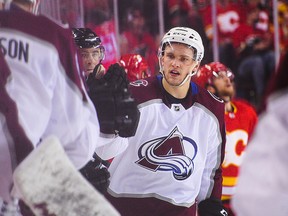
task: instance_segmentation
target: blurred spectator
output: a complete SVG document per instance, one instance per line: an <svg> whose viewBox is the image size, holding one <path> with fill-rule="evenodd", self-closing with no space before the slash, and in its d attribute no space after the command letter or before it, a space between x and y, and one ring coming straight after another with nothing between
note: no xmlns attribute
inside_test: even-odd
<svg viewBox="0 0 288 216"><path fill-rule="evenodd" d="M116 30L115 24L113 16L113 1L109 0L87 0L84 4L86 27L91 29L92 31L97 32L97 35L101 38L102 44L105 48L105 59L103 59L102 63L105 68L108 68L112 64L116 63L118 58L117 55L118 51Z"/></svg>
<svg viewBox="0 0 288 216"><path fill-rule="evenodd" d="M241 23L235 30L232 36L234 46L236 53L235 67L237 67L236 81L237 87L237 94L238 96L247 100L252 103L257 107L261 102L263 94L270 76L275 68L275 58L274 56L272 35L269 31L268 14L261 5L248 5L247 12L248 10L246 23Z"/></svg>
<svg viewBox="0 0 288 216"><path fill-rule="evenodd" d="M279 26L280 44L280 49L281 53L285 53L287 51L288 43L288 5L287 1L278 1L278 18Z"/></svg>
<svg viewBox="0 0 288 216"><path fill-rule="evenodd" d="M148 27L146 24L146 18L144 17L142 9L138 7L134 7L132 8L128 8L126 16L127 17L126 24L126 29L121 33L120 38L120 51L121 55L130 54L139 54L144 57L147 61L152 74L154 74L158 66L158 61L156 52L157 48L153 35L149 32Z"/></svg>
<svg viewBox="0 0 288 216"><path fill-rule="evenodd" d="M170 29L170 28L179 26L188 27L195 29L200 35L202 39L205 50L205 55L203 61L202 59L202 63L211 62L212 60L212 48L211 50L210 42L206 35L203 20L201 15L199 11L199 3L196 1L193 2L189 0L168 0L164 2L165 27L165 29Z"/></svg>
<svg viewBox="0 0 288 216"><path fill-rule="evenodd" d="M85 14L84 12L85 17L84 17L86 25L89 27L91 27L91 25L99 25L106 21L111 19L112 18L113 10L112 11L113 5L111 0L86 0L82 2L84 3L84 8Z"/></svg>
<svg viewBox="0 0 288 216"><path fill-rule="evenodd" d="M201 67L198 71L194 79L194 81L223 100L225 104L225 113L226 135L225 157L222 166L223 174L223 178L222 201L228 212L228 216L234 216L232 209L231 211L230 201L235 192L237 186L238 172L241 165L245 150L245 149L252 134L257 121L257 115L254 109L250 104L243 100L239 100L234 97L235 93L235 87L233 82L234 76L233 72L220 62L212 62Z"/></svg>
<svg viewBox="0 0 288 216"><path fill-rule="evenodd" d="M128 80L131 82L141 79L147 78L151 76L151 72L150 71L147 62L145 58L138 54L128 54L121 56L120 61L119 60L120 65L124 67L125 71L126 71Z"/></svg>
<svg viewBox="0 0 288 216"><path fill-rule="evenodd" d="M187 23L189 15L194 12L192 2L188 0L167 0L167 11L169 14L169 20L167 24L166 29L170 29L169 28L178 26L189 27L184 25L187 25Z"/></svg>
<svg viewBox="0 0 288 216"><path fill-rule="evenodd" d="M83 25L83 19L82 14L80 9L81 7L82 2L81 2L77 0L60 0L62 1L58 1L58 2L60 9L60 18L62 23L65 24L69 25L71 27L77 27Z"/></svg>
<svg viewBox="0 0 288 216"><path fill-rule="evenodd" d="M102 43L105 48L105 60L104 58L102 64L107 68L112 64L116 63L117 61L117 49L118 51L116 36L115 27L115 23L113 19L101 23L103 24L94 27L93 31L97 33L101 39Z"/></svg>
<svg viewBox="0 0 288 216"><path fill-rule="evenodd" d="M219 46L219 57L221 62L226 65L230 68L234 69L234 65L235 53L232 41L232 35L237 28L240 24L246 22L246 10L245 6L243 2L237 2L230 0L218 0L216 5L217 13L218 40ZM203 19L206 35L211 42L213 38L212 11L212 6L209 4L200 9Z"/></svg>

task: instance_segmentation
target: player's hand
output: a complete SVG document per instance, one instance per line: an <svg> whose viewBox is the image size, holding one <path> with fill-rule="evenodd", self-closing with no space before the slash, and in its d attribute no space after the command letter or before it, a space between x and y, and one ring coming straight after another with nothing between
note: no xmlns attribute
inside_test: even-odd
<svg viewBox="0 0 288 216"><path fill-rule="evenodd" d="M127 137L134 136L138 125L140 114L135 101L131 96L128 87L129 82L126 76L125 70L117 62L109 67L105 75L100 79L89 79L88 77L87 84L89 91L89 95L94 104L95 108L96 108L100 126L100 132L107 134L111 134L118 133L122 137Z"/></svg>
<svg viewBox="0 0 288 216"><path fill-rule="evenodd" d="M101 64L99 64L99 68L98 66L95 77L96 79L100 79L104 76L105 72L105 67Z"/></svg>
<svg viewBox="0 0 288 216"><path fill-rule="evenodd" d="M212 198L208 198L208 199L201 201L198 205L198 212L199 216L228 216L228 214L226 210L222 204L221 200L216 199Z"/></svg>
<svg viewBox="0 0 288 216"><path fill-rule="evenodd" d="M93 72L88 75L87 82L89 82L94 79L101 79L104 75L106 71L105 67L101 64L100 63L96 65L93 71Z"/></svg>
<svg viewBox="0 0 288 216"><path fill-rule="evenodd" d="M108 162L103 160L98 156L95 153L93 157L94 159L90 161L81 169L80 168L80 173L100 192L104 194L107 190L108 187L110 183L110 174L107 168L108 168L109 164Z"/></svg>

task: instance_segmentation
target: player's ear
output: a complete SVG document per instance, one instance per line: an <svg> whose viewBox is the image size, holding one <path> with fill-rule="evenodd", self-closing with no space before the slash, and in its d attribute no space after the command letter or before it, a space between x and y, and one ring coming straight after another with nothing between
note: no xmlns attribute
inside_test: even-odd
<svg viewBox="0 0 288 216"><path fill-rule="evenodd" d="M193 68L192 73L192 74L196 74L200 66L200 63L198 62L196 62Z"/></svg>
<svg viewBox="0 0 288 216"><path fill-rule="evenodd" d="M160 56L160 63L163 68L164 62L164 56L162 56L164 55Z"/></svg>
<svg viewBox="0 0 288 216"><path fill-rule="evenodd" d="M208 85L206 89L210 92L214 94L216 93L216 92L215 88L209 85Z"/></svg>

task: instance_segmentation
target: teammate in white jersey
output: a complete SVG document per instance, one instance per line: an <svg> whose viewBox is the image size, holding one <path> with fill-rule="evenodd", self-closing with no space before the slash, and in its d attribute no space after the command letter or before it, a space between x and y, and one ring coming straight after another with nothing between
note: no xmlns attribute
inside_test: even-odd
<svg viewBox="0 0 288 216"><path fill-rule="evenodd" d="M198 208L198 215L227 215L221 204L222 177L221 170L221 164L223 160L225 144L224 102L191 81L191 77L196 73L204 54L204 50L201 37L195 30L183 27L175 27L166 33L162 39L159 49L159 61L161 75L135 81L130 84L132 94L136 100L141 114L138 127L135 136L128 138L129 146L123 153L113 159L110 167L111 179L107 197L123 216L133 216L137 215L146 216L185 216L195 216Z"/></svg>
<svg viewBox="0 0 288 216"><path fill-rule="evenodd" d="M0 207L4 201L8 203L12 200L10 193L13 186L12 173L15 168L24 158L31 151L44 139L52 134L58 137L71 161L78 169L84 166L92 156L96 147L100 146L99 137L99 126L95 108L86 93L80 73L76 52L76 48L72 39L70 29L64 29L45 17L37 16L29 12L35 11L39 2L35 0L16 0L11 3L9 10L0 11L0 48L1 84L0 95L1 101L0 120L1 124L0 135Z"/></svg>
<svg viewBox="0 0 288 216"><path fill-rule="evenodd" d="M93 91L93 89L97 88L97 83L104 79L104 75L106 70L101 63L104 58L105 54L105 49L102 44L100 37L94 32L88 28L73 28L72 31L74 40L78 50L79 55L82 60L81 63L83 63L85 80L87 85L88 89ZM114 129L112 129L109 134L105 133L101 138L101 142L109 143L113 146L113 150L107 148L107 144L103 152L101 148L97 148L96 151L102 157L100 157L95 153L93 157L95 158L87 163L80 171L87 180L100 192L105 193L109 184L109 179L110 175L106 167L109 166L109 162L104 160L110 159L115 156L115 152L117 154L125 149L127 145L127 140L120 137L114 136ZM103 112L106 112L106 114L108 110L109 119L113 121L115 119L110 111L113 106L106 100L109 98L107 90L104 97L104 103L97 107L96 102L95 103L97 109L97 113L100 115L98 119L101 120L103 117ZM92 101L93 99L92 93L90 90L88 95L92 96ZM124 103L122 103L122 108L125 109ZM104 118L106 123L108 118ZM113 71L114 76L115 75L116 71ZM100 109L104 110L102 113ZM109 140L107 136L111 138ZM99 100L98 94L97 99ZM117 99L120 101L120 98Z"/></svg>

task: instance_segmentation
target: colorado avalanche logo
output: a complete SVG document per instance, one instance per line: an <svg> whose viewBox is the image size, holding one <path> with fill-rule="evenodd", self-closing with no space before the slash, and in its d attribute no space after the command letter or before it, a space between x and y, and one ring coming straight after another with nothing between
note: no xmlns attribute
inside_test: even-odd
<svg viewBox="0 0 288 216"><path fill-rule="evenodd" d="M148 84L148 81L144 80L140 80L142 79L138 80L135 81L131 82L130 81L130 85L138 87L142 85L145 86L149 85Z"/></svg>
<svg viewBox="0 0 288 216"><path fill-rule="evenodd" d="M188 178L192 173L194 169L194 165L193 160L197 153L197 146L195 142L191 139L183 136L176 126L167 137L163 137L152 140L143 144L138 151L139 160L135 162L137 164L145 168L155 172L160 171L172 172L175 179L178 180L184 180ZM184 143L189 146L190 150L194 154L189 157L185 154L184 147Z"/></svg>

